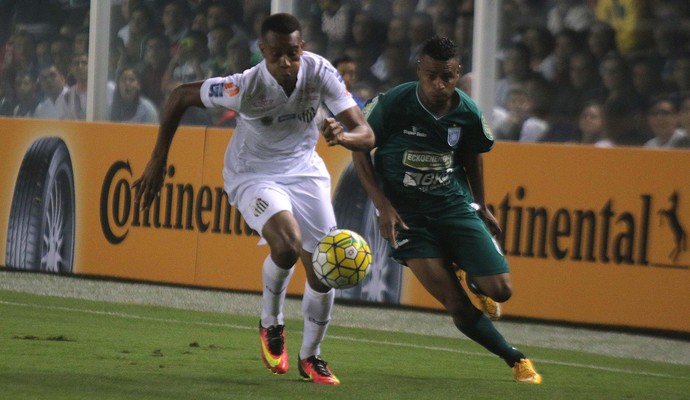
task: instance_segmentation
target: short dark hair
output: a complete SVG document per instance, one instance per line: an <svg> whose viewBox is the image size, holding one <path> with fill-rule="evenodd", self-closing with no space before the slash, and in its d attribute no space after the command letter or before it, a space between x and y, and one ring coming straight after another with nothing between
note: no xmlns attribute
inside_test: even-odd
<svg viewBox="0 0 690 400"><path fill-rule="evenodd" d="M346 63L354 63L355 61L353 58L347 55L343 55L341 56L336 58L332 61L332 65L337 68L339 64Z"/></svg>
<svg viewBox="0 0 690 400"><path fill-rule="evenodd" d="M302 32L302 27L298 19L294 15L286 13L278 13L266 17L262 23L261 28L261 36L263 36L270 31L281 34L290 34L296 31Z"/></svg>
<svg viewBox="0 0 690 400"><path fill-rule="evenodd" d="M428 39L424 45L422 52L422 55L427 55L436 60L446 61L458 57L457 52L457 47L451 39L447 37L433 36L432 38Z"/></svg>

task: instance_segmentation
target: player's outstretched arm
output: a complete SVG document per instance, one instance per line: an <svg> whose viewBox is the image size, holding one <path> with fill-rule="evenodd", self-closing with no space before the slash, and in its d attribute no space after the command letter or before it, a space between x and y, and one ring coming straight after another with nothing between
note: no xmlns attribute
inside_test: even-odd
<svg viewBox="0 0 690 400"><path fill-rule="evenodd" d="M337 115L338 120L334 118L326 118L319 128L321 134L326 140L329 146L340 145L352 151L369 151L374 147L375 138L372 130L359 108L355 106L347 109ZM339 121L347 128L346 132L338 121Z"/></svg>
<svg viewBox="0 0 690 400"><path fill-rule="evenodd" d="M157 140L150 159L141 177L133 182L132 186L135 190L135 203L141 203L142 209L148 209L162 187L166 171L168 152L182 116L188 107L194 106L203 107L200 95L200 89L202 82L194 82L181 85L174 89L164 105L158 132Z"/></svg>
<svg viewBox="0 0 690 400"><path fill-rule="evenodd" d="M368 152L352 152L353 164L359 180L377 210L379 228L382 236L385 240L389 241L394 248L397 248L396 233L396 226L406 229L409 229L378 185L371 157Z"/></svg>

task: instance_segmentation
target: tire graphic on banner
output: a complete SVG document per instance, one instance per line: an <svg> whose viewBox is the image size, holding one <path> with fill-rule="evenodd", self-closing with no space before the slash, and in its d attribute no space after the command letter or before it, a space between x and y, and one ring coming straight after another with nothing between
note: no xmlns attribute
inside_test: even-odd
<svg viewBox="0 0 690 400"><path fill-rule="evenodd" d="M69 152L63 140L56 137L45 137L35 141L24 156L16 182L9 219L7 238L5 263L7 267L21 269L59 273L72 273L75 241L75 197L73 169Z"/></svg>
<svg viewBox="0 0 690 400"><path fill-rule="evenodd" d="M351 162L339 178L338 185L334 193L333 204L336 217L339 228L352 230L363 236L370 246L373 257L373 261L370 267L370 272L363 282L352 288L336 291L336 297L340 298L392 304L399 304L400 300L402 284L402 266L388 256L388 242L381 237L374 206L361 185L357 177Z"/></svg>

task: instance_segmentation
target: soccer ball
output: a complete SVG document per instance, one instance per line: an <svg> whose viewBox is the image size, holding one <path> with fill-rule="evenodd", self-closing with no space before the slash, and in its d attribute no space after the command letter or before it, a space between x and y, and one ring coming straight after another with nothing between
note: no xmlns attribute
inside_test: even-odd
<svg viewBox="0 0 690 400"><path fill-rule="evenodd" d="M338 229L331 232L321 239L317 245L312 257L313 268L320 281L331 288L343 289L355 286L365 278L372 260L370 247L362 237L354 231L343 229Z"/></svg>

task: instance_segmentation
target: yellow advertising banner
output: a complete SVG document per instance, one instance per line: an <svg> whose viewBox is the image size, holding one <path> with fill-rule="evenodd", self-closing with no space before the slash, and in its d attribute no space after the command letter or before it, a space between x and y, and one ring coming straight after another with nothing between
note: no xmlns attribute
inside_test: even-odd
<svg viewBox="0 0 690 400"><path fill-rule="evenodd" d="M16 268L251 291L261 291L261 266L270 249L258 245L259 237L245 223L238 211L227 203L221 172L226 145L232 134L231 130L183 127L178 132L172 146L165 183L159 197L147 212L134 205L131 184L142 172L156 140L156 126L2 119L0 162L4 172L0 177L4 190L0 197L0 251L6 256L2 265ZM604 149L571 145L532 145L501 142L484 159L487 198L505 232L499 240L511 265L514 296L504 307L505 315L549 320L690 332L690 309L678 305L690 303L690 262L686 234L690 221L690 177L683 171L690 163L690 152L637 149ZM344 149L327 147L321 140L317 149L331 172L334 206L340 227L356 230L368 239L376 259L369 277L358 287L337 292L343 298L438 309L440 305L425 292L408 271L385 257L386 244L378 235L374 213L352 171L350 153ZM305 274L299 266L288 288L289 294L302 294Z"/></svg>

